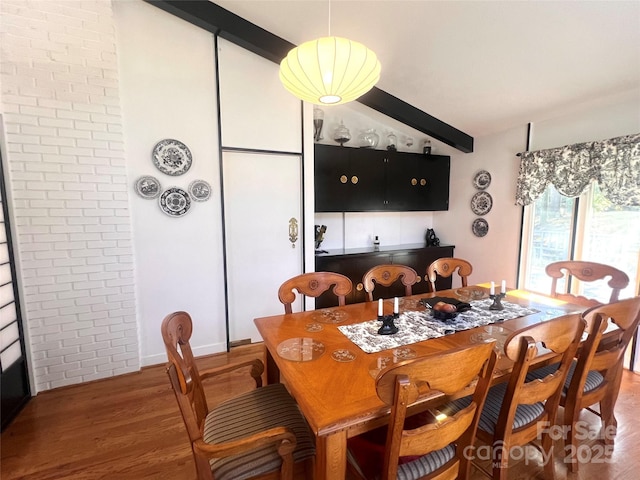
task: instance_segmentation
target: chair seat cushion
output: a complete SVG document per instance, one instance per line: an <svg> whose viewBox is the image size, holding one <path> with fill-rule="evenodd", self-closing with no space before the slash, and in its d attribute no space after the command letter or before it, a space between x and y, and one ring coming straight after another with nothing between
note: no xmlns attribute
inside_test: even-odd
<svg viewBox="0 0 640 480"><path fill-rule="evenodd" d="M587 393L595 389L604 382L604 377L600 372L593 370L588 372L583 392ZM529 372L527 376L527 381L530 381L534 379L541 379L547 376L547 375L555 373L559 367L559 363L555 363ZM563 393L567 392L571 382L577 363L574 359L569 369L565 383Z"/></svg>
<svg viewBox="0 0 640 480"><path fill-rule="evenodd" d="M258 388L222 403L211 410L205 420L203 440L211 444L233 441L275 427L282 426L290 428L296 436L297 444L293 454L294 461L303 460L316 454L313 436L307 423L294 400L282 384L274 384ZM235 456L209 460L215 480L243 480L261 474L280 470L281 458L274 446L268 446Z"/></svg>
<svg viewBox="0 0 640 480"><path fill-rule="evenodd" d="M507 383L502 383L493 387L489 390L481 416L479 421L478 428L491 434L495 433L495 429L502 406L507 387ZM524 426L536 420L544 411L544 404L540 402L531 405L525 404L521 404L517 406L512 427L514 430ZM451 403L457 404L458 410L469 404L470 400L461 399Z"/></svg>
<svg viewBox="0 0 640 480"><path fill-rule="evenodd" d="M380 479L383 467L387 427L381 427L348 440L348 459L365 478L372 479ZM455 457L455 446L449 445L444 448L422 456L408 456L400 457L397 475L396 479L409 480L416 480L437 470Z"/></svg>

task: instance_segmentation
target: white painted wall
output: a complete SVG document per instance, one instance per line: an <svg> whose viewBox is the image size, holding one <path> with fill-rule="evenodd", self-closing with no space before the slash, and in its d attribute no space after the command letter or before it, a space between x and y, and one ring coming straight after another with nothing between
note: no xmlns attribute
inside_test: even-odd
<svg viewBox="0 0 640 480"><path fill-rule="evenodd" d="M522 208L515 205L516 180L519 166L519 162L516 154L526 148L526 126L514 129L485 137L475 138L474 153L452 155L451 164L450 203L448 212L435 212L433 227L442 244L455 244L455 256L469 260L473 266L473 272L469 281L477 283L506 280L509 287L516 285L521 217ZM489 224L489 231L485 237L475 237L471 228L473 220L478 217L471 210L470 203L473 196L478 191L473 184L473 179L478 170L487 170L492 176L491 184L485 191L492 196L493 206L490 212L483 216Z"/></svg>
<svg viewBox="0 0 640 480"><path fill-rule="evenodd" d="M167 361L159 327L164 316L176 310L187 310L193 318L195 335L192 342L195 354L199 355L226 350L225 310L222 245L217 113L214 39L213 35L151 5L139 1L114 2L120 64L127 162L129 167L128 187L131 194L141 352L143 365ZM211 199L205 202L192 202L190 211L181 218L169 217L160 210L158 200L143 199L134 193L133 183L141 175L154 175L164 188L175 186L185 189L196 179L203 179L212 186ZM166 138L174 138L187 145L193 156L192 166L184 175L170 177L154 167L151 153L155 143Z"/></svg>

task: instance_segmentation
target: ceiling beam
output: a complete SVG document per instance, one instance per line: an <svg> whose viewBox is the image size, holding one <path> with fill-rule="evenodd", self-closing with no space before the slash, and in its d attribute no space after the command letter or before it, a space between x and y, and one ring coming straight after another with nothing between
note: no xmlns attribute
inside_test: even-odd
<svg viewBox="0 0 640 480"><path fill-rule="evenodd" d="M278 64L295 45L225 9L208 0L144 0L144 1L244 48L260 56ZM473 151L474 138L394 96L374 86L369 92L360 97L357 101L379 112L405 124L463 152L468 153Z"/></svg>

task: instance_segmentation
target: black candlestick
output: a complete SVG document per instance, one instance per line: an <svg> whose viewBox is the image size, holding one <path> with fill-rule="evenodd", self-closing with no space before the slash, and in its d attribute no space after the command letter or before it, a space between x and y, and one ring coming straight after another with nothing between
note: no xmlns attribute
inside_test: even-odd
<svg viewBox="0 0 640 480"><path fill-rule="evenodd" d="M504 298L506 294L504 293L499 293L501 294L496 294L488 296L493 300L492 304L489 308L489 310L502 310L505 308L504 307L501 303L502 298Z"/></svg>
<svg viewBox="0 0 640 480"><path fill-rule="evenodd" d="M378 320L383 322L383 324L379 330L378 329L378 334L383 335L390 335L394 334L398 332L398 327L394 325L394 321L399 315L397 314L378 316Z"/></svg>

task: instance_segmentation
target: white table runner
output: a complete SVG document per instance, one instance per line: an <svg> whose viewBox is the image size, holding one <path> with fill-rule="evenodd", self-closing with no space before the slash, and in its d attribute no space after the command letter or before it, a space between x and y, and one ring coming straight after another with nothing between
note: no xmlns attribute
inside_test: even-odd
<svg viewBox="0 0 640 480"><path fill-rule="evenodd" d="M425 311L411 311L400 314L395 324L398 328L398 333L391 335L380 335L376 333L383 323L376 319L356 324L340 326L338 328L342 333L366 353L374 353L418 342L477 327L491 324L536 313L539 311L502 300L503 310L499 311L489 310L492 300L487 299L470 302L473 307L467 311L458 313L456 317L450 320L439 320L434 318L429 310Z"/></svg>

